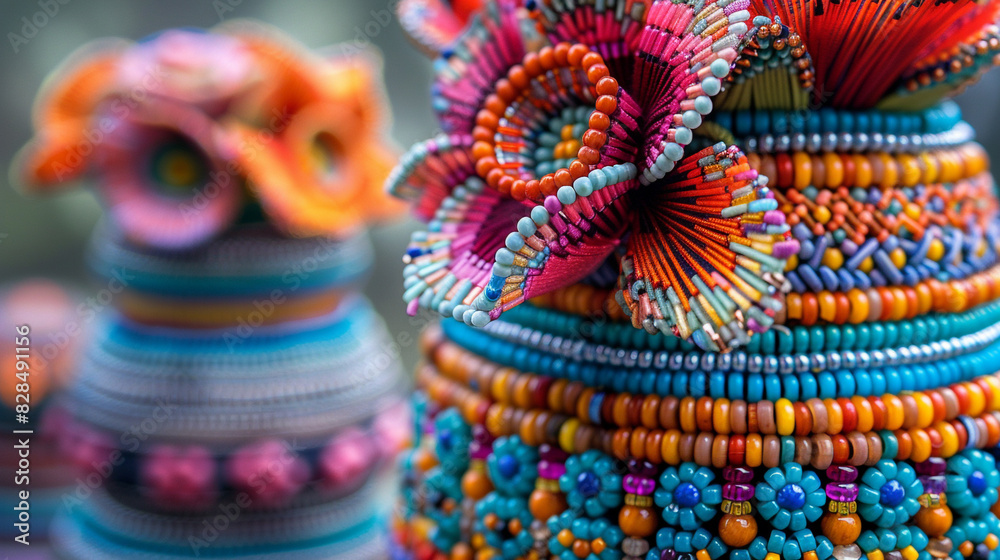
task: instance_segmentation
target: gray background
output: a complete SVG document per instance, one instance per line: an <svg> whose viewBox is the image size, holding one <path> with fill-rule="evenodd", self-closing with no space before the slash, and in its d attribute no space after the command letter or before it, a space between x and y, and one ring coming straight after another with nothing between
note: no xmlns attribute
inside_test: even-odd
<svg viewBox="0 0 1000 560"><path fill-rule="evenodd" d="M395 0L352 1L174 0L167 1L63 0L58 12L14 53L8 33L20 34L24 16L30 19L41 9L35 0L0 2L0 27L6 40L0 46L0 66L4 72L0 106L5 131L0 137L0 160L5 168L16 150L31 136L29 114L33 96L47 73L78 46L94 38L113 36L137 39L163 28L183 26L208 28L224 19L253 18L275 25L311 47L321 47L342 41L369 40L385 55L385 76L394 118L391 135L401 147L430 136L437 128L429 107L430 63L403 35L394 16L386 26L379 23ZM4 172L0 192L0 284L30 276L46 275L77 286L84 296L96 289L88 286L84 270L83 253L87 237L99 215L99 208L86 188L47 198L25 197L11 189ZM415 223L408 220L372 231L377 250L377 265L367 289L398 340L403 340L403 353L409 368L416 362L416 344L407 343L405 333L415 334L420 323L407 320L401 300L401 259L408 235ZM959 98L960 104L995 161L1000 161L1000 115L996 100L1000 85L1000 72L993 72ZM218 7L232 8L220 17Z"/></svg>

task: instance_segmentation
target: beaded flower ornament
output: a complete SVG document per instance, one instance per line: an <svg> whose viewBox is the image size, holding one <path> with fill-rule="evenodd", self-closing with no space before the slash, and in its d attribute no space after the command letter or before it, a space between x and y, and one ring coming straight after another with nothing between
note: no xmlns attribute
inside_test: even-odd
<svg viewBox="0 0 1000 560"><path fill-rule="evenodd" d="M387 182L391 192L410 200L428 227L414 235L405 255L405 299L410 313L426 308L450 317L425 334L418 384L426 398L417 429L423 434L405 464L408 470L397 532L400 559L763 560L1000 559L1000 507L995 496L1000 438L998 212L988 160L950 97L1000 60L999 2L695 0L501 1L486 2L436 62L432 103L444 133L409 150ZM463 450L468 464L457 473L442 466ZM465 437L444 456L440 449L460 428Z"/></svg>
<svg viewBox="0 0 1000 560"><path fill-rule="evenodd" d="M55 71L38 96L33 115L37 137L22 150L11 175L29 190L50 190L67 185L93 169L98 175L97 189L115 224L134 243L167 249L186 249L218 236L236 222L258 219L261 209L268 220L289 236L344 235L376 217L387 216L400 207L377 191L396 157L383 137L383 98L375 79L381 63L374 54L324 60L274 30L243 21L209 31L170 30L135 44L122 40L100 40L82 47Z"/></svg>

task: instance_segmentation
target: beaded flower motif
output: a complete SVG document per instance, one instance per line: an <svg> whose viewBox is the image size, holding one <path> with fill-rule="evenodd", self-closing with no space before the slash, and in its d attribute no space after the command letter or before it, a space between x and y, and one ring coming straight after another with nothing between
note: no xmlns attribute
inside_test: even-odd
<svg viewBox="0 0 1000 560"><path fill-rule="evenodd" d="M948 474L946 478L948 506L953 510L971 518L979 517L988 512L998 499L998 486L1000 486L1000 473L997 469L993 456L980 450L970 449L952 457L947 462Z"/></svg>
<svg viewBox="0 0 1000 560"><path fill-rule="evenodd" d="M33 115L36 135L15 161L14 175L30 189L43 190L66 185L93 169L98 193L114 224L131 242L171 250L191 248L216 236L237 223L266 219L290 236L342 234L394 209L396 203L376 191L390 170L394 156L381 136L387 111L373 69L380 67L373 55L326 61L270 28L245 22L220 26L210 31L168 30L137 43L106 39L84 46L55 71L39 95Z"/></svg>
<svg viewBox="0 0 1000 560"><path fill-rule="evenodd" d="M1000 556L1000 547L997 546L996 535L1000 534L1000 521L996 516L988 515L978 519L964 517L955 520L953 524L945 536L953 542L955 546L949 557L953 560L966 560L970 557L991 560L997 560ZM962 552L963 549L972 553L967 555Z"/></svg>
<svg viewBox="0 0 1000 560"><path fill-rule="evenodd" d="M493 451L487 460L487 464L489 475L498 493L508 496L528 496L534 488L538 473L538 449L524 444L517 435L497 438L493 445Z"/></svg>
<svg viewBox="0 0 1000 560"><path fill-rule="evenodd" d="M912 467L904 462L896 462L890 459L882 459L872 467L868 468L861 478L858 493L858 512L864 520L874 523L879 527L888 528L903 524L919 511L920 505L917 500L923 492L923 487Z"/></svg>
<svg viewBox="0 0 1000 560"><path fill-rule="evenodd" d="M591 518L599 517L622 505L622 476L615 468L615 460L601 452L596 450L589 450L580 455L572 455L565 461L565 472L559 479L560 490L566 495L567 505Z"/></svg>
<svg viewBox="0 0 1000 560"><path fill-rule="evenodd" d="M788 463L781 467L770 468L764 475L764 481L757 484L755 494L758 504L757 511L764 519L769 521L775 529L797 531L805 529L809 523L817 521L822 514L827 499L819 478L813 471L804 471L801 465L796 463Z"/></svg>
<svg viewBox="0 0 1000 560"><path fill-rule="evenodd" d="M623 556L619 547L625 537L621 529L604 518L596 519L579 518L567 511L560 515L551 517L547 523L552 535L548 542L549 551L560 560L618 560Z"/></svg>
<svg viewBox="0 0 1000 560"><path fill-rule="evenodd" d="M721 485L712 483L715 477L714 471L706 467L699 467L694 463L684 463L677 468L669 466L659 477L659 486L654 493L654 503L663 509L662 515L667 524L688 531L693 531L716 515L722 496Z"/></svg>
<svg viewBox="0 0 1000 560"><path fill-rule="evenodd" d="M619 249L620 277L617 300L638 328L681 336L708 350L723 350L746 343L750 333L767 330L780 310L785 259L798 250L773 195L736 146L696 142L695 135L739 52L734 48L748 29L747 2L634 2L623 13L592 4L568 8L555 3L530 2L539 34L525 32L519 22L517 1L490 2L440 62L433 101L446 134L413 147L390 177L387 188L398 196L417 201L416 214L429 222L427 230L415 234L407 252L404 297L412 314L421 306L481 327L530 297L575 283L594 271Z"/></svg>
<svg viewBox="0 0 1000 560"><path fill-rule="evenodd" d="M460 480L453 475L437 467L428 472L425 482L427 493L425 497L424 512L434 523L434 528L430 536L433 543L442 550L448 550L461 539L461 525L462 511L460 505L463 498Z"/></svg>
<svg viewBox="0 0 1000 560"><path fill-rule="evenodd" d="M397 9L401 27L415 43L428 53L436 56L446 49L460 34L472 16L482 5L482 0L400 0Z"/></svg>
<svg viewBox="0 0 1000 560"><path fill-rule="evenodd" d="M450 408L441 412L434 420L435 448L435 453L442 467L446 472L454 474L464 472L469 464L469 446L472 441L472 430L462 417L460 412L454 408Z"/></svg>
<svg viewBox="0 0 1000 560"><path fill-rule="evenodd" d="M514 560L523 557L534 545L534 539L529 528L533 519L525 499L521 497L509 497L495 491L489 494L476 504L476 514L475 531L483 535L487 544L498 551L504 560Z"/></svg>
<svg viewBox="0 0 1000 560"><path fill-rule="evenodd" d="M769 554L776 555L783 560L799 560L807 556L814 557L818 560L826 560L832 556L834 547L828 538L822 536L816 537L810 529L803 529L787 535L783 531L774 529L766 539L762 536L758 536L751 544L748 550L750 557L754 560L766 560Z"/></svg>

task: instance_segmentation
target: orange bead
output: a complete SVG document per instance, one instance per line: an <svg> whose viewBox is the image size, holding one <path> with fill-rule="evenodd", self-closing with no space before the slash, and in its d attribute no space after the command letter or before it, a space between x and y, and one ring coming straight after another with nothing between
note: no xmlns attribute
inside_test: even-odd
<svg viewBox="0 0 1000 560"><path fill-rule="evenodd" d="M731 547L742 548L748 546L757 535L757 525L755 519L752 515L739 515L726 514L720 519L719 528L719 535L725 544Z"/></svg>
<svg viewBox="0 0 1000 560"><path fill-rule="evenodd" d="M463 477L461 483L463 494L475 500L481 499L493 490L493 485L481 468L470 468Z"/></svg>
<svg viewBox="0 0 1000 560"><path fill-rule="evenodd" d="M656 515L649 509L626 505L621 510L619 514L619 525L626 536L643 537L647 537L653 535L657 530L659 521Z"/></svg>
<svg viewBox="0 0 1000 560"><path fill-rule="evenodd" d="M821 523L823 533L835 546L840 545L848 545L854 543L860 535L862 527L860 517L856 514L842 515L838 515L831 513L826 513L823 517Z"/></svg>
<svg viewBox="0 0 1000 560"><path fill-rule="evenodd" d="M953 516L951 510L946 506L932 508L922 507L913 518L917 525L928 537L933 538L942 537L951 527L953 520Z"/></svg>

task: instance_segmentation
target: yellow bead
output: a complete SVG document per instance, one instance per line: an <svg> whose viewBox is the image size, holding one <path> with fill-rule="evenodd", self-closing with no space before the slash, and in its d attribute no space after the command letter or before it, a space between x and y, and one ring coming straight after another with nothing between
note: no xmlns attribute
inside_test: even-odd
<svg viewBox="0 0 1000 560"><path fill-rule="evenodd" d="M787 259L786 264L785 271L788 272L795 270L798 266L799 262L798 255L794 254Z"/></svg>
<svg viewBox="0 0 1000 560"><path fill-rule="evenodd" d="M834 270L839 269L843 264L844 260L842 252L836 248L829 248L825 251L822 263Z"/></svg>
<svg viewBox="0 0 1000 560"><path fill-rule="evenodd" d="M931 241L927 254L928 258L934 261L940 261L943 257L945 253L945 249L943 244L940 239L936 238Z"/></svg>
<svg viewBox="0 0 1000 560"><path fill-rule="evenodd" d="M778 434L781 436L790 436L795 431L795 420L793 404L788 398L780 398L774 404L774 412Z"/></svg>
<svg viewBox="0 0 1000 560"><path fill-rule="evenodd" d="M560 447L567 453L574 453L574 447L573 443L575 434L579 425L579 421L571 418L565 422L561 426L558 439Z"/></svg>
<svg viewBox="0 0 1000 560"><path fill-rule="evenodd" d="M904 250L900 247L898 247L889 253L889 255L892 262L898 269L902 269L906 263L906 256Z"/></svg>
<svg viewBox="0 0 1000 560"><path fill-rule="evenodd" d="M867 554L866 557L870 560L884 560L884 555L880 550L876 550Z"/></svg>
<svg viewBox="0 0 1000 560"><path fill-rule="evenodd" d="M817 206L813 213L815 219L822 224L828 223L832 217L830 209L824 206Z"/></svg>
<svg viewBox="0 0 1000 560"><path fill-rule="evenodd" d="M859 270L866 273L870 272L874 267L874 263L872 258L868 257L861 262L859 266Z"/></svg>
<svg viewBox="0 0 1000 560"><path fill-rule="evenodd" d="M563 529L558 533L557 538L558 542L563 546L569 548L573 543L575 539L574 534L568 529Z"/></svg>
<svg viewBox="0 0 1000 560"><path fill-rule="evenodd" d="M916 560L919 556L919 552L911 545L910 545L900 551L905 560Z"/></svg>

